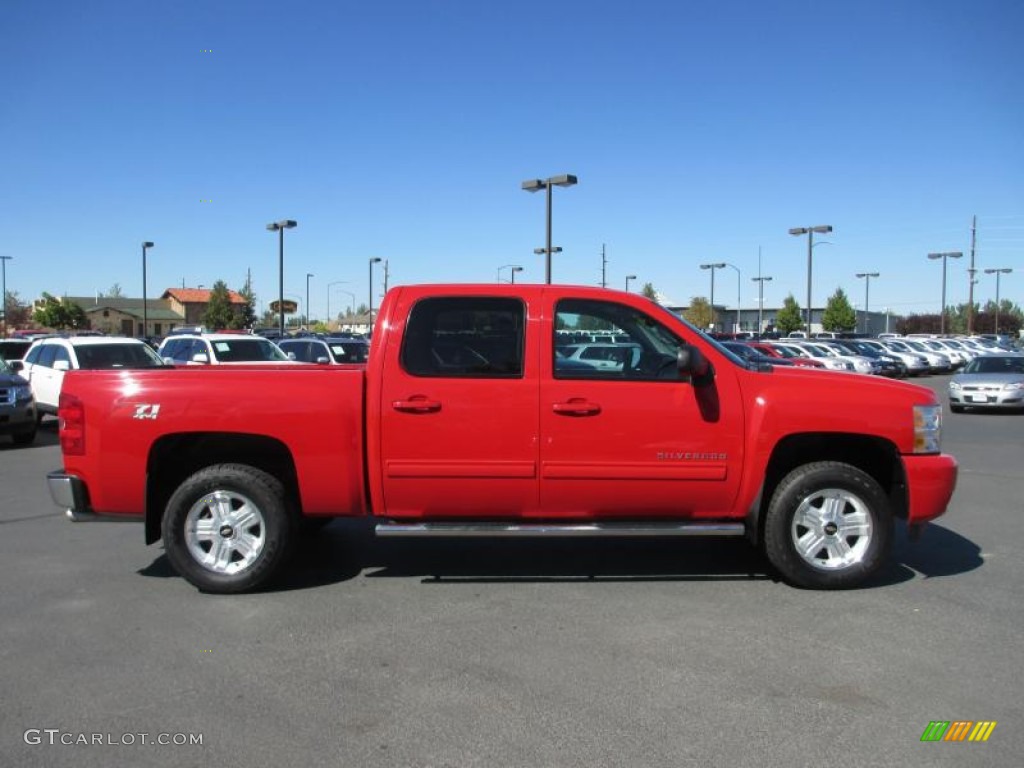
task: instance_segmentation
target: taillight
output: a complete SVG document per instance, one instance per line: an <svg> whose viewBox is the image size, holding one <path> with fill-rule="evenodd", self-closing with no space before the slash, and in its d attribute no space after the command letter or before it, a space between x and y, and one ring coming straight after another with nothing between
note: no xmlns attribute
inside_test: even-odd
<svg viewBox="0 0 1024 768"><path fill-rule="evenodd" d="M68 455L85 455L85 417L84 406L81 400L74 395L61 393L59 397L58 412L60 442L63 454Z"/></svg>

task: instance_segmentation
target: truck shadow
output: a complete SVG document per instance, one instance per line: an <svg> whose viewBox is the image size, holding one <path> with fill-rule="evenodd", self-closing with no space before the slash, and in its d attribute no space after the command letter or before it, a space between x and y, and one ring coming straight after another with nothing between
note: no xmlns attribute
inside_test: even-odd
<svg viewBox="0 0 1024 768"><path fill-rule="evenodd" d="M762 555L743 539L496 539L379 539L364 521L336 521L300 544L288 573L275 589L299 589L343 581L362 575L368 578L419 578L423 583L438 584L457 582L672 581L779 580ZM897 525L891 565L869 584L873 587L889 586L920 578L951 576L975 570L984 564L978 545L951 530L932 523L917 542L910 542L904 525Z"/></svg>
<svg viewBox="0 0 1024 768"><path fill-rule="evenodd" d="M377 538L367 521L338 520L299 541L289 567L265 592L295 591L341 583L358 577L419 579L422 584L493 583L692 581L779 581L760 552L741 539L585 539L515 540L494 538L413 540ZM892 562L868 587L891 586L916 579L959 575L983 566L979 547L960 535L935 524L928 527L918 542L910 542L902 526L897 526ZM139 574L158 578L177 577L163 553Z"/></svg>

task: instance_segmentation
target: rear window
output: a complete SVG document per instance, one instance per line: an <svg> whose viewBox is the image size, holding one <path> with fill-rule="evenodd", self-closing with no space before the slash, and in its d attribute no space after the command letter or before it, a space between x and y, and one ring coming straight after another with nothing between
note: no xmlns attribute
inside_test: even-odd
<svg viewBox="0 0 1024 768"><path fill-rule="evenodd" d="M523 375L525 307L519 299L488 297L445 297L420 300L412 309L403 341L401 356L402 365L411 375L420 376L499 378L515 378Z"/></svg>

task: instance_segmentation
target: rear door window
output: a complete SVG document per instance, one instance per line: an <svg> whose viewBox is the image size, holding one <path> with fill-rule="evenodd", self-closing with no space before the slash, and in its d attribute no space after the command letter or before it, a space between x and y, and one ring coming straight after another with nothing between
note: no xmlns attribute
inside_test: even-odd
<svg viewBox="0 0 1024 768"><path fill-rule="evenodd" d="M402 346L401 359L403 368L413 376L489 378L521 378L524 370L525 306L520 299L492 297L440 297L423 299L412 308Z"/></svg>

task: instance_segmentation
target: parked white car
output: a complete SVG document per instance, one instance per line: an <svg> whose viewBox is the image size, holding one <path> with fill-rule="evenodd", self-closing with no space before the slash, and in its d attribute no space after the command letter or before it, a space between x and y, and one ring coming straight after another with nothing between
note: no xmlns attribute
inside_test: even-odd
<svg viewBox="0 0 1024 768"><path fill-rule="evenodd" d="M208 334L183 334L168 336L160 345L158 353L165 363L176 365L241 364L266 363L294 363L280 349L275 343L261 336L241 333L212 333Z"/></svg>
<svg viewBox="0 0 1024 768"><path fill-rule="evenodd" d="M165 365L148 344L138 339L123 337L89 336L72 336L68 337L47 337L34 341L22 361L15 361L12 365L29 382L40 417L44 414L56 414L64 376L67 371L81 369L111 369L159 367Z"/></svg>

